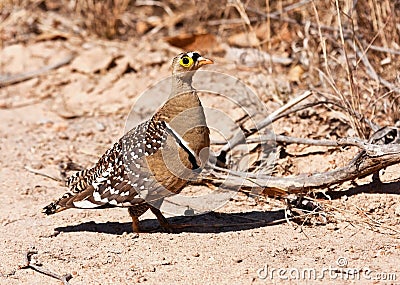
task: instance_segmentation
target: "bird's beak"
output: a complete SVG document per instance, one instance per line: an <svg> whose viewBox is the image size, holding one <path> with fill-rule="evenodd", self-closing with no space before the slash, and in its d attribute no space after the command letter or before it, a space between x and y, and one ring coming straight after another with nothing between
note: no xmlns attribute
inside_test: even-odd
<svg viewBox="0 0 400 285"><path fill-rule="evenodd" d="M209 64L213 64L214 62L210 59L202 57L200 57L197 59L198 65L199 66L201 66Z"/></svg>

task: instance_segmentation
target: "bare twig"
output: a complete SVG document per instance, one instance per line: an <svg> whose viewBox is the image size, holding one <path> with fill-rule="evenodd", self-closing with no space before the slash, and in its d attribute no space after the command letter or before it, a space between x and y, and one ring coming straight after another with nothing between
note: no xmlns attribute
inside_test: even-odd
<svg viewBox="0 0 400 285"><path fill-rule="evenodd" d="M174 16L174 14L172 10L169 6L164 3L160 1L146 0L137 0L135 3L136 6L157 6L163 8L168 15L172 17Z"/></svg>
<svg viewBox="0 0 400 285"><path fill-rule="evenodd" d="M59 280L63 282L64 285L68 285L71 283L67 282L72 278L72 274L66 274L62 276L48 270L42 268L38 265L34 264L31 260L32 256L38 252L36 251L31 250L27 252L25 256L25 264L21 266L20 265L20 269L26 269L30 268L38 272L51 277Z"/></svg>
<svg viewBox="0 0 400 285"><path fill-rule="evenodd" d="M272 113L267 117L261 121L257 123L255 129L250 131L252 131L256 132L264 128L274 122L276 117L303 101L309 97L313 94L311 91L305 91L303 94L293 99L283 106L279 108Z"/></svg>
<svg viewBox="0 0 400 285"><path fill-rule="evenodd" d="M350 110L350 106L349 106L347 101L341 92L338 88L333 78L328 60L327 49L325 38L323 36L321 29L321 25L317 8L313 0L312 4L314 11L317 23L318 33L323 54L324 62L324 68L326 72L326 74L320 70L320 74L324 77L331 87L341 100L345 106L345 110Z"/></svg>
<svg viewBox="0 0 400 285"><path fill-rule="evenodd" d="M400 144L392 144L382 145L372 144L360 139L354 138L345 138L337 141L338 145L345 146L356 146L362 149L347 165L327 172L308 174L301 174L297 176L283 177L276 177L268 175L236 171L214 166L210 173L209 177L202 177L201 183L209 183L227 188L231 188L236 190L239 186L244 190L250 190L256 194L261 194L271 196L279 196L283 197L291 193L301 193L305 194L315 189L319 189L364 177L375 173L391 165L400 163Z"/></svg>
<svg viewBox="0 0 400 285"><path fill-rule="evenodd" d="M28 171L37 175L40 175L56 181L60 182L64 181L61 178L55 177L45 173L43 173L32 168L28 166L23 167Z"/></svg>
<svg viewBox="0 0 400 285"><path fill-rule="evenodd" d="M269 141L272 142L279 142L289 144L301 144L308 145L327 146L336 147L340 146L337 141L332 140L320 139L299 138L281 135L272 135L268 136L261 136L254 138L248 138L245 143L264 143Z"/></svg>
<svg viewBox="0 0 400 285"><path fill-rule="evenodd" d="M71 54L59 62L51 65L46 66L37 70L26 72L20 74L12 75L8 76L0 75L0 87L4 87L10 85L16 84L44 74L51 70L56 69L71 62L74 58L76 54Z"/></svg>
<svg viewBox="0 0 400 285"><path fill-rule="evenodd" d="M247 137L257 132L266 127L272 123L283 113L312 95L312 91L306 91L301 95L293 99L283 106L279 108L269 115L264 119L256 124L255 128L251 129L246 135ZM236 146L245 142L245 136L244 138L243 133L240 129L239 131L235 133L233 137L221 148L219 157L217 158L222 161L223 161L227 152L228 152Z"/></svg>
<svg viewBox="0 0 400 285"><path fill-rule="evenodd" d="M369 49L377 51L382 52L388 53L396 55L400 55L400 50L396 50L384 47L373 45L369 45Z"/></svg>
<svg viewBox="0 0 400 285"><path fill-rule="evenodd" d="M379 76L369 61L367 56L365 56L358 46L355 44L353 45L350 41L349 43L354 49L357 55L361 60L366 68L366 72L370 77L383 85L390 90L395 92L400 93L400 88Z"/></svg>
<svg viewBox="0 0 400 285"><path fill-rule="evenodd" d="M298 2L296 2L285 7L281 10L276 11L270 14L271 15L278 16L282 14L282 13L286 13L292 10L294 10L310 3L312 1L310 0L302 0Z"/></svg>
<svg viewBox="0 0 400 285"><path fill-rule="evenodd" d="M357 111L360 115L360 96L357 87L354 82L354 78L353 73L347 52L343 31L343 27L341 17L342 12L339 6L339 1L335 0L335 4L336 8L338 22L340 39L344 56L346 62L345 67L347 78L349 84L349 88L350 96L345 96L341 93L342 102L349 106L349 110L348 114L352 127L357 133L359 137L364 138L366 137L365 134L366 133L360 122L355 114L357 108Z"/></svg>
<svg viewBox="0 0 400 285"><path fill-rule="evenodd" d="M255 137L251 137L246 139L246 144L251 143L259 143L276 142L288 144L297 144L312 145L332 147L338 147L339 145L337 141L324 139L318 139L300 138L288 136L270 134L272 135L264 135ZM213 146L214 145L224 145L226 141L212 141Z"/></svg>
<svg viewBox="0 0 400 285"><path fill-rule="evenodd" d="M350 204L351 206L356 208L356 210L364 217L362 218L355 219L354 210L354 209L349 210L340 208L329 203L330 204L326 203L323 204L325 209L329 208L335 212L336 213L340 213L344 216L343 220L350 223L354 226L354 222L365 225L369 226L371 230L375 230L377 232L381 232L383 231L378 231L379 227L381 229L389 230L391 232L386 232L386 234L396 235L400 234L400 231L396 230L395 228L390 226L386 226L379 221L371 220L371 217L370 217L362 210L354 204Z"/></svg>

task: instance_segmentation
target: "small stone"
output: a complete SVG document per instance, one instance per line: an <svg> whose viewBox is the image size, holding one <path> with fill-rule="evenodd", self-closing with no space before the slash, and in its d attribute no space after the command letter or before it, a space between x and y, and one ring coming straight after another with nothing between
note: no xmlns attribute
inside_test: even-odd
<svg viewBox="0 0 400 285"><path fill-rule="evenodd" d="M199 257L200 255L200 254L196 252L196 253L193 254L193 257Z"/></svg>
<svg viewBox="0 0 400 285"><path fill-rule="evenodd" d="M69 136L65 133L59 133L58 136L60 139L67 140L69 139Z"/></svg>
<svg viewBox="0 0 400 285"><path fill-rule="evenodd" d="M395 214L396 216L400 216L400 206L399 206L395 208Z"/></svg>
<svg viewBox="0 0 400 285"><path fill-rule="evenodd" d="M57 132L63 132L67 130L68 129L68 125L64 123L57 123L53 125L54 130Z"/></svg>
<svg viewBox="0 0 400 285"><path fill-rule="evenodd" d="M326 227L328 230L332 230L333 231L334 230L335 231L339 229L336 224L330 223L331 224L327 224Z"/></svg>
<svg viewBox="0 0 400 285"><path fill-rule="evenodd" d="M30 167L36 170L42 169L43 167L43 165L41 161L32 161L30 166L32 166Z"/></svg>
<svg viewBox="0 0 400 285"><path fill-rule="evenodd" d="M38 123L39 125L52 126L54 123L52 120L44 118L44 119L39 120Z"/></svg>
<svg viewBox="0 0 400 285"><path fill-rule="evenodd" d="M139 35L142 35L149 30L149 26L146 22L140 21L138 22L137 22L136 26L136 30Z"/></svg>
<svg viewBox="0 0 400 285"><path fill-rule="evenodd" d="M161 262L161 265L172 265L172 261L166 260L165 260Z"/></svg>
<svg viewBox="0 0 400 285"><path fill-rule="evenodd" d="M101 132L105 131L106 129L105 125L104 124L100 122L96 122L96 129Z"/></svg>

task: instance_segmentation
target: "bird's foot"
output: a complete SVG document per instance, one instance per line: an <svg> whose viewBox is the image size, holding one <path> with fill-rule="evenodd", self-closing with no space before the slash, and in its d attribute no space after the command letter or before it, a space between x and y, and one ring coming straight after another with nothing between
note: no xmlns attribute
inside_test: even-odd
<svg viewBox="0 0 400 285"><path fill-rule="evenodd" d="M165 232L169 233L173 233L174 231L174 226L170 224L167 220L163 215L160 210L154 207L150 207L150 209L157 218L157 219L159 222L161 229Z"/></svg>

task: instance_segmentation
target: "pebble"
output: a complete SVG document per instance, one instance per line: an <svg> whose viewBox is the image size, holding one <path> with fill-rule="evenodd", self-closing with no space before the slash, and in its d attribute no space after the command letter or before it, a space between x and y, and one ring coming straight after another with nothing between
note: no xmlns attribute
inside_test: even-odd
<svg viewBox="0 0 400 285"><path fill-rule="evenodd" d="M332 223L330 223L326 225L326 229L330 230L334 230L335 231L339 229L336 224Z"/></svg>
<svg viewBox="0 0 400 285"><path fill-rule="evenodd" d="M44 167L41 161L32 161L30 165L31 167L32 168L36 170L42 169Z"/></svg>
<svg viewBox="0 0 400 285"><path fill-rule="evenodd" d="M100 122L96 122L96 129L101 132L105 131L106 129L105 125L104 124Z"/></svg>
<svg viewBox="0 0 400 285"><path fill-rule="evenodd" d="M400 206L399 206L395 208L395 214L396 216L400 216Z"/></svg>

